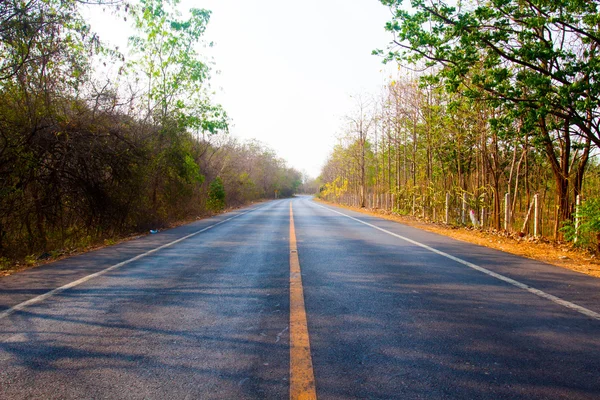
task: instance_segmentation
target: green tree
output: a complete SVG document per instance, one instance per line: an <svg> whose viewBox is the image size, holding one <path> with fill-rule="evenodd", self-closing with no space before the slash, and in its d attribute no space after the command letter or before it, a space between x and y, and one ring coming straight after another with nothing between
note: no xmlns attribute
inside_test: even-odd
<svg viewBox="0 0 600 400"><path fill-rule="evenodd" d="M224 210L225 205L225 190L222 181L220 177L216 177L211 183L209 187L207 205L208 209L216 212Z"/></svg>
<svg viewBox="0 0 600 400"><path fill-rule="evenodd" d="M179 4L179 0L142 0L132 10L138 35L129 38L134 59L129 66L142 72L144 81L147 88L145 101L148 115L159 123L164 123L165 119L174 119L180 127L213 134L228 130L228 119L224 110L219 106L211 103L209 90L210 68L209 63L201 57L197 50L198 46L205 45L203 38L211 14L209 10L191 8L187 19L182 19L180 13L174 8Z"/></svg>
<svg viewBox="0 0 600 400"><path fill-rule="evenodd" d="M590 143L600 146L600 62L597 55L600 38L598 3L574 0L494 0L487 2L462 2L459 7L440 2L421 0L412 1L412 11L403 10L401 0L381 0L383 4L392 7L394 17L385 27L397 36L386 54L386 60L399 60L437 68L431 76L432 80L444 83L449 91L485 100L501 112L491 121L494 127L509 126L518 123L521 131L535 134L533 144L545 151L555 177L559 221L570 217L569 184L573 181L575 194L581 191L581 177L589 159Z"/></svg>
<svg viewBox="0 0 600 400"><path fill-rule="evenodd" d="M220 106L212 104L209 91L210 69L208 62L198 53L197 47L203 44L203 36L210 18L210 11L203 9L190 9L188 19L183 19L177 10L178 0L142 0L132 11L138 34L130 38L130 48L134 57L128 67L134 71L140 71L142 84L146 86L144 101L146 119L158 128L157 134L149 136L148 145L155 153L150 168L153 207L158 211L171 208L177 200L179 192L189 192L195 184L201 183L203 178L192 152L194 139L191 132L214 134L228 131L228 117Z"/></svg>
<svg viewBox="0 0 600 400"><path fill-rule="evenodd" d="M595 242L596 244L596 251L600 254L600 198L595 198L584 201L579 207L574 217L578 220L578 227L574 221L568 221L562 229L567 239L570 240L576 241L577 245L586 247Z"/></svg>

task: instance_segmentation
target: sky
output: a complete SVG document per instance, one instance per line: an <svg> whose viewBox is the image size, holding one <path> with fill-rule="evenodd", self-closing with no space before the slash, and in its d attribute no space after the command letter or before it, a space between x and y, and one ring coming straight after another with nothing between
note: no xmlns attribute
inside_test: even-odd
<svg viewBox="0 0 600 400"><path fill-rule="evenodd" d="M392 68L382 64L379 57L370 54L375 48L385 48L393 37L384 30L384 23L390 19L390 11L377 0L306 0L302 1L276 0L183 0L179 6L183 13L190 8L203 8L211 10L213 14L204 38L215 43L214 47L208 50L215 63L211 84L216 91L215 101L222 104L232 120L230 134L242 139L257 139L270 147L291 166L316 178L344 127L343 118L352 111L355 100L350 96L379 93ZM96 12L91 18L92 28L100 33L102 39L113 44L124 46L123 39L129 36L128 29L118 30L110 20Z"/></svg>

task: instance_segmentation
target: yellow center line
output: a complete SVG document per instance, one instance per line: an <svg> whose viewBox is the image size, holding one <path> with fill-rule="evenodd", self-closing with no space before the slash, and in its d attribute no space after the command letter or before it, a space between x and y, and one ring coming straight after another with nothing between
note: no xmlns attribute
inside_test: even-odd
<svg viewBox="0 0 600 400"><path fill-rule="evenodd" d="M315 382L310 349L310 345L303 291L294 224L292 202L290 202L290 399L294 400L299 399L316 399L316 395Z"/></svg>

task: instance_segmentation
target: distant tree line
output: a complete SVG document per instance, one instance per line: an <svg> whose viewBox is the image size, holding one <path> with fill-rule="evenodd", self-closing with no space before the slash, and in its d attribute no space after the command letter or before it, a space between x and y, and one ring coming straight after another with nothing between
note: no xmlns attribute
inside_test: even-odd
<svg viewBox="0 0 600 400"><path fill-rule="evenodd" d="M292 195L301 183L301 174L290 168L270 150L257 142L241 142L227 138L229 119L225 111L211 100L210 78L211 62L199 53L210 14L208 10L192 9L184 17L175 11L177 0L143 0L134 6L107 0L90 7L113 7L115 17L133 21L136 31L127 54L106 47L92 31L82 16L80 8L90 2L71 0L6 0L0 4L0 264L14 260L84 246L127 233L163 227L172 222L260 199Z"/></svg>
<svg viewBox="0 0 600 400"><path fill-rule="evenodd" d="M390 62L397 62L404 66L398 77L390 78L381 95L372 99L358 99L356 109L348 116L346 130L322 171L322 193L339 199L350 192L358 205L381 204L378 195L388 194L387 201L394 210L442 220L446 206L446 192L451 194L451 207L461 207L466 198L469 209L487 217L486 226L502 229L508 219L508 229L531 234L533 195L538 194L544 236L575 239L575 223L584 224L598 218L587 206L577 210L577 202L593 201L600 196L600 169L597 158L600 141L600 67L598 52L600 41L600 16L597 2L531 0L521 1L460 2L454 5L424 0L413 1L411 9L403 7L400 0L381 0L391 9L393 17L386 27L395 36L388 49L375 52ZM595 243L596 237L588 236L587 244Z"/></svg>

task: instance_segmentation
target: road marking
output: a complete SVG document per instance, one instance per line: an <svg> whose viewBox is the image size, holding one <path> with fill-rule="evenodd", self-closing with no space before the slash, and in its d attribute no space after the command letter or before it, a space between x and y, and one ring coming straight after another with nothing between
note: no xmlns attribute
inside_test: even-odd
<svg viewBox="0 0 600 400"><path fill-rule="evenodd" d="M316 392L314 375L312 363L306 313L304 301L303 291L296 239L292 203L290 201L290 399L294 400L299 399L316 399Z"/></svg>
<svg viewBox="0 0 600 400"><path fill-rule="evenodd" d="M156 248L107 268L98 272L88 275L82 278L52 290L46 293L16 305L0 313L0 320L7 317L32 305L43 301L66 290L77 286L92 279L103 275L111 271L124 266L132 262L140 259L166 248L190 238L240 216L264 207L264 206L246 211L197 231L181 238L160 246Z"/></svg>
<svg viewBox="0 0 600 400"><path fill-rule="evenodd" d="M580 313L596 320L600 320L600 314L571 302L562 299L558 297L515 280L459 258L416 241L392 232L369 223L333 209L319 204L313 203L315 205L353 220L403 240L447 258L502 281L529 292L535 295Z"/></svg>

